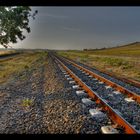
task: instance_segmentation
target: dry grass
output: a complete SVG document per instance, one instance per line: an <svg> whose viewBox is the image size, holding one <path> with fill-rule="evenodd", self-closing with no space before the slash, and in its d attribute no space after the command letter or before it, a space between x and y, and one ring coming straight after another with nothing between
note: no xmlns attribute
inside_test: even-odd
<svg viewBox="0 0 140 140"><path fill-rule="evenodd" d="M111 72L115 74L115 75L124 76L128 78L131 78L140 81L140 57L136 57L134 54L138 54L140 56L140 46L137 46L137 51L132 50L134 49L129 49L128 45L127 47L121 48L114 48L114 50L112 49L93 51L62 51L58 52L58 54L69 58L75 60L93 67ZM124 51L125 53L127 55L124 55ZM120 51L116 51L116 49L118 50ZM139 51L138 49L139 47ZM120 53L121 52L123 53Z"/></svg>
<svg viewBox="0 0 140 140"><path fill-rule="evenodd" d="M29 69L34 66L34 62L36 62L41 58L47 55L46 54L45 52L30 52L28 53L21 54L17 56L12 58L13 59L2 61L4 60L0 60L0 83L3 83L7 81L13 74L17 74L22 73L22 71ZM25 78L24 76L23 78Z"/></svg>
<svg viewBox="0 0 140 140"><path fill-rule="evenodd" d="M10 53L15 53L17 51L13 50L0 50L0 56L3 55L12 54Z"/></svg>
<svg viewBox="0 0 140 140"><path fill-rule="evenodd" d="M84 52L89 54L91 54L89 53L96 55L103 55L116 56L120 56L125 57L123 56L132 57L139 57L140 59L140 43L133 43L135 44L130 44L118 47L110 48L102 50L97 50L88 52Z"/></svg>

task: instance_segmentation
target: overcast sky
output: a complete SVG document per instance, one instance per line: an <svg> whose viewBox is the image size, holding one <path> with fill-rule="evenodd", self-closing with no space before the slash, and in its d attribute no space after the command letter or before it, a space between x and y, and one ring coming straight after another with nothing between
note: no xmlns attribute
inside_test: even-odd
<svg viewBox="0 0 140 140"><path fill-rule="evenodd" d="M42 7L33 7L33 11L36 8L39 12L35 20L31 20L30 24L31 28L31 33L27 34L27 38L25 40L13 45L16 48L35 48L58 49L74 49L93 48L112 47L118 45L125 44L137 41L140 41L140 7L49 7L46 6Z"/></svg>

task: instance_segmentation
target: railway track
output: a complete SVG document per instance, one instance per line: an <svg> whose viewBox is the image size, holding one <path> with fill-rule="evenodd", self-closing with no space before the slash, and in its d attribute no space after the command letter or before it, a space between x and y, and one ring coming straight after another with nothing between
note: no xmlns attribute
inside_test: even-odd
<svg viewBox="0 0 140 140"><path fill-rule="evenodd" d="M79 69L84 71L84 72L88 73L99 80L100 81L104 82L105 83L111 87L116 89L116 90L121 92L121 93L125 94L129 97L131 97L136 101L139 103L140 103L140 88L135 87L128 84L120 81L121 80L116 80L116 79L111 77L112 76L106 77L107 76L101 73L103 75L100 75L100 73L95 73L94 71L90 70L89 69L84 67L84 66L79 65L73 61L72 61L69 59L67 59L62 57L60 58L66 61ZM115 83L113 80L115 79Z"/></svg>
<svg viewBox="0 0 140 140"><path fill-rule="evenodd" d="M127 78L123 76L123 77L119 75L116 75L111 72L105 71L104 69L92 68L93 69L96 71L98 71L104 75L105 74L106 75L114 78L127 84L135 87L140 88L140 82L136 80L131 78ZM88 65L80 63L79 61L78 63L87 67L90 69L90 67ZM64 57L65 58L69 60L71 59ZM74 62L75 61L71 60L72 61Z"/></svg>
<svg viewBox="0 0 140 140"><path fill-rule="evenodd" d="M140 82L130 78L129 79L125 77L117 76L113 74L110 72L108 72L104 70L98 70L101 71L103 73L115 78L122 81L123 82L124 82L130 85L134 86L138 88L140 88Z"/></svg>
<svg viewBox="0 0 140 140"><path fill-rule="evenodd" d="M131 91L101 76L94 73L86 68L83 67L65 58L56 56L57 55L52 55L53 58L62 70L62 71L69 82L70 83L74 83L73 88L75 88L80 91L77 91L77 93L87 93L90 98L98 104L102 105L101 106L100 113L105 111L109 117L115 125L110 126L112 127L117 128L123 128L124 133L132 134L136 134L140 133L140 108L139 101L140 103L140 98L138 94ZM89 110L90 114L94 114L93 116L95 115L93 112L97 111L96 109L94 110Z"/></svg>
<svg viewBox="0 0 140 140"><path fill-rule="evenodd" d="M79 62L75 62L75 61L65 57L62 57L63 59L66 58L65 59L75 63L95 73L98 75L99 75L107 79L116 83L116 84L126 88L126 89L138 94L139 96L140 94L140 83L137 81L135 81L131 79L121 78L118 76L116 76L108 72L94 68L89 67L89 66Z"/></svg>
<svg viewBox="0 0 140 140"><path fill-rule="evenodd" d="M128 86L133 86L137 88L140 88L140 82L136 80L129 78L129 79L125 77L117 76L119 75L114 75L113 73L105 71L106 70L94 68L93 67L94 71L97 71L101 73L102 74L104 75L102 76L106 75L110 77L112 77L119 81L125 82L123 83L130 85ZM91 69L89 66L85 64L78 62L77 62L79 65L84 66L87 68ZM75 62L75 61L65 57L62 58L65 58L73 62ZM140 93L140 89L138 92ZM132 87L129 88L132 89Z"/></svg>

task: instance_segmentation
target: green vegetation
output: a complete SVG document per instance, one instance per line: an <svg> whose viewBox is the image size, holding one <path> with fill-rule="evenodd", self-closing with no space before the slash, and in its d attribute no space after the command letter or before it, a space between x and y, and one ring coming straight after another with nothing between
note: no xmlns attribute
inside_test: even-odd
<svg viewBox="0 0 140 140"><path fill-rule="evenodd" d="M128 61L124 60L121 58L111 58L107 57L103 58L102 57L97 59L99 59L99 61L101 61L105 62L105 63L110 65L111 66L115 66L119 67L122 66L124 70L125 69L132 68L132 66Z"/></svg>
<svg viewBox="0 0 140 140"><path fill-rule="evenodd" d="M11 47L7 44L12 43L17 43L17 39L22 40L24 40L26 36L22 34L25 29L29 34L30 30L29 23L29 19L31 16L34 20L36 14L38 13L37 9L34 13L31 12L31 8L28 6L0 6L0 44L4 46L6 48Z"/></svg>
<svg viewBox="0 0 140 140"><path fill-rule="evenodd" d="M33 100L31 99L25 98L27 99L23 99L21 105L24 107L29 107L33 105Z"/></svg>

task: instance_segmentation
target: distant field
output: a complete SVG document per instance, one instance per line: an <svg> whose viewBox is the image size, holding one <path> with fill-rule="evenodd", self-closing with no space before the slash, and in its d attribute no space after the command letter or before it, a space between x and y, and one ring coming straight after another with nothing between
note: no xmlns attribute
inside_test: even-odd
<svg viewBox="0 0 140 140"><path fill-rule="evenodd" d="M140 43L133 43L135 44L130 44L118 47L105 49L106 50L100 50L85 52L88 53L93 53L99 55L111 55L115 56L113 55L117 56L121 56L134 57L140 57Z"/></svg>
<svg viewBox="0 0 140 140"><path fill-rule="evenodd" d="M9 54L17 52L14 50L0 50L0 56Z"/></svg>
<svg viewBox="0 0 140 140"><path fill-rule="evenodd" d="M116 75L120 75L140 81L140 43L134 43L136 44L132 44L119 47L102 50L88 51L59 51L58 54L72 59L86 64L90 66L95 67L99 69L105 70L113 73Z"/></svg>

